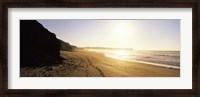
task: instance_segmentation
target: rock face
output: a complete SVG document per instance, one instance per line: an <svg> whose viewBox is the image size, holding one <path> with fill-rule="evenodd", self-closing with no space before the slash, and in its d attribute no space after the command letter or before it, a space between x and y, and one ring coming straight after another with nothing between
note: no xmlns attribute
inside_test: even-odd
<svg viewBox="0 0 200 97"><path fill-rule="evenodd" d="M76 48L78 47L74 46L73 46L68 43L61 40L60 41L61 45L61 49L59 50L67 51L71 51Z"/></svg>
<svg viewBox="0 0 200 97"><path fill-rule="evenodd" d="M35 20L20 20L20 65L21 67L39 66L48 65L60 62L61 61L60 54L60 50L61 46L60 42L56 37L56 35L50 32L45 28L38 22Z"/></svg>

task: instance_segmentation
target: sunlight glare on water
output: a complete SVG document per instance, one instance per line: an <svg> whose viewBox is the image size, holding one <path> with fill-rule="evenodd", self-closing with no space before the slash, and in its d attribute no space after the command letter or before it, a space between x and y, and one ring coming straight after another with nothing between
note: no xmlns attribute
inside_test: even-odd
<svg viewBox="0 0 200 97"><path fill-rule="evenodd" d="M119 56L124 55L128 55L129 54L128 51L124 50L115 50L111 52Z"/></svg>
<svg viewBox="0 0 200 97"><path fill-rule="evenodd" d="M105 54L106 56L114 58L119 60L123 60L124 58L124 56L129 56L130 55L128 51L126 50L111 50L110 49L109 54Z"/></svg>

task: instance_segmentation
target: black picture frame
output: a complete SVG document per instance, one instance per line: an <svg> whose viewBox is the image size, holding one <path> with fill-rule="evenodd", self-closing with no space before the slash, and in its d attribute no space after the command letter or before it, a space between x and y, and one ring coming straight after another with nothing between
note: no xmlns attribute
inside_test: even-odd
<svg viewBox="0 0 200 97"><path fill-rule="evenodd" d="M200 94L200 63L199 59L200 59L199 55L200 51L200 37L199 39L200 34L199 23L200 23L199 19L200 7L200 1L196 0L166 0L168 1L162 0L132 0L134 1L128 0L65 0L67 1L61 0L48 0L50 1L44 0L27 0L29 1L23 0L2 0L1 3L1 34L1 48L1 64L0 69L1 73L0 77L1 81L0 86L1 91L0 92L0 96L11 97L19 96L20 97L41 97L46 96L44 97L53 96L67 96L74 97L72 96L81 97L79 96L87 97L114 96L119 97L117 96L133 97L131 96L138 97L193 97L198 97ZM147 89L149 90L143 89L101 89L103 90L97 89L68 89L64 90L54 89L47 90L41 89L42 90L36 89L8 89L8 56L9 58L8 51L8 8L63 8L61 7L72 8L105 8L103 7L110 8L192 8L192 66L192 89Z"/></svg>

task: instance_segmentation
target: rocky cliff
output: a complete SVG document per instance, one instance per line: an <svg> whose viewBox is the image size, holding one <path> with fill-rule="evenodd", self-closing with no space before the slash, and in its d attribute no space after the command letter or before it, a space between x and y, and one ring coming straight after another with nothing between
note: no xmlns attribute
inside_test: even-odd
<svg viewBox="0 0 200 97"><path fill-rule="evenodd" d="M51 33L38 22L35 20L20 20L20 66L23 67L29 66L27 67L34 66L41 66L48 65L60 62L61 61L60 54L60 49L61 47L60 40L57 39L55 34Z"/></svg>
<svg viewBox="0 0 200 97"><path fill-rule="evenodd" d="M61 45L61 49L59 50L67 51L71 51L75 49L76 48L78 47L71 45L68 43L62 40L60 40Z"/></svg>

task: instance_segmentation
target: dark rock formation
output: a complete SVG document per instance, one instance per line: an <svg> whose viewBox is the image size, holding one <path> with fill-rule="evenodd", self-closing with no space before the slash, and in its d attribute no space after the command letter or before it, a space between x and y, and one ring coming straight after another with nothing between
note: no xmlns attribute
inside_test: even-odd
<svg viewBox="0 0 200 97"><path fill-rule="evenodd" d="M48 65L56 63L61 62L60 53L60 51L61 45L59 41L56 37L56 35L50 32L45 28L38 22L35 20L20 20L20 66L23 67L37 66L41 66Z"/></svg>
<svg viewBox="0 0 200 97"><path fill-rule="evenodd" d="M67 51L71 51L75 49L76 48L78 47L71 45L68 43L61 40L60 41L61 45L61 49L59 50Z"/></svg>

